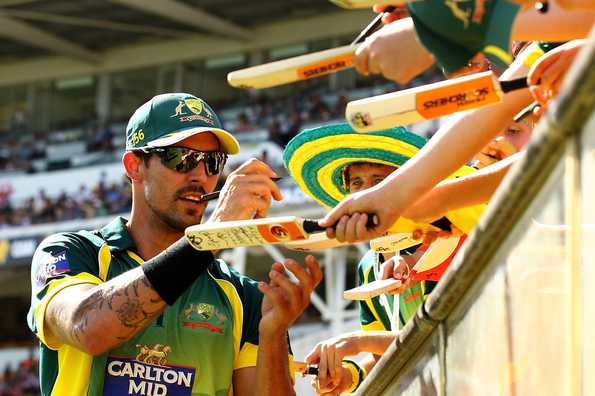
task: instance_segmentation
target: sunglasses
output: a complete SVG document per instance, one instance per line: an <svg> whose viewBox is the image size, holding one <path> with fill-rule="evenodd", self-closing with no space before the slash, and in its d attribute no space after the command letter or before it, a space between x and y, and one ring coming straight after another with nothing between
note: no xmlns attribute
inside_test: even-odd
<svg viewBox="0 0 595 396"><path fill-rule="evenodd" d="M162 148L144 148L138 150L146 154L156 154L160 159L162 164L169 169L173 170L180 173L187 173L196 168L201 161L204 162L207 175L211 176L219 174L225 165L227 158L227 154L219 151L201 151L183 147L164 147Z"/></svg>

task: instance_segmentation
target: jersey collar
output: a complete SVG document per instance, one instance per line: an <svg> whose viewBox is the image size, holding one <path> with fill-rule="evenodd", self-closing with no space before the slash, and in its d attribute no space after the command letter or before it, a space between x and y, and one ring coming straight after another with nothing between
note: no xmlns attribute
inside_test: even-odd
<svg viewBox="0 0 595 396"><path fill-rule="evenodd" d="M135 246L126 226L127 221L128 220L122 217L117 217L101 229L100 232L102 237L107 243L111 251L124 251L128 250L135 251Z"/></svg>

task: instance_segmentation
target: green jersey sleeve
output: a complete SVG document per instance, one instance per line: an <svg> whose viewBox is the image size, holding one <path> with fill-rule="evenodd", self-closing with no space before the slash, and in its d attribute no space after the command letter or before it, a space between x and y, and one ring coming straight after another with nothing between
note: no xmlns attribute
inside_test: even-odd
<svg viewBox="0 0 595 396"><path fill-rule="evenodd" d="M33 256L31 271L31 285L32 289L31 304L28 316L28 323L31 330L37 335L41 342L50 348L56 350L62 345L50 335L45 333L43 324L46 309L49 302L54 296L62 290L73 285L86 283L97 284L102 283L98 276L99 269L98 262L98 248L80 233L62 233L49 236L39 245Z"/></svg>

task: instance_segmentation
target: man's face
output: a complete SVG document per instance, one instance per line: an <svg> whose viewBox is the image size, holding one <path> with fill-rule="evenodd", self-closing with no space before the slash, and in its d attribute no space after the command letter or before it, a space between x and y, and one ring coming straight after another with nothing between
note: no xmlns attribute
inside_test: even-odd
<svg viewBox="0 0 595 396"><path fill-rule="evenodd" d="M218 175L208 176L205 169L204 161L200 161L197 167L186 173L181 173L170 169L163 165L158 156L154 154L150 156L148 165L142 164L144 168L143 189L143 197L150 212L149 214L154 216L174 230L183 232L186 227L200 223L207 203L198 201L202 195L213 191L217 182ZM210 133L200 133L175 144L175 147L184 147L202 151L219 151L219 143L216 137Z"/></svg>
<svg viewBox="0 0 595 396"><path fill-rule="evenodd" d="M353 193L367 189L374 186L382 181L396 169L395 167L383 164L367 163L355 163L350 165L347 170L348 180L348 188L350 193Z"/></svg>

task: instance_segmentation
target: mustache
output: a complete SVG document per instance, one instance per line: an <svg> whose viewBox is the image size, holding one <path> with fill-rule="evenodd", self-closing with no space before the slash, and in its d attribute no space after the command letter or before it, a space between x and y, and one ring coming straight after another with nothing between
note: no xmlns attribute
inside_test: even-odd
<svg viewBox="0 0 595 396"><path fill-rule="evenodd" d="M206 192L202 186L195 185L191 185L182 188L177 191L176 194L177 197L180 197L185 194L190 193L198 193L202 195L206 194Z"/></svg>

